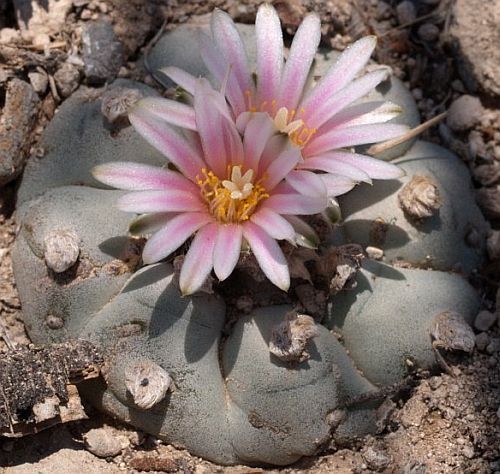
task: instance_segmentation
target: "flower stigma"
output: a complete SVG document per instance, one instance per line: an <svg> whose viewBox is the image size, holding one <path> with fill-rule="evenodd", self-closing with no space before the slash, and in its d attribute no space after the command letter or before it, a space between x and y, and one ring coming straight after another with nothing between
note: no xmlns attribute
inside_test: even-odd
<svg viewBox="0 0 500 474"><path fill-rule="evenodd" d="M277 109L277 101L273 99L270 103L264 100L257 108L252 101L252 93L248 89L245 93L248 101L248 110L251 112L267 112L273 118L273 122L278 132L288 135L291 142L297 147L302 148L310 141L317 131L315 128L308 128L304 120L299 117L305 115L305 109L301 108L298 115L295 109L288 110L285 106Z"/></svg>
<svg viewBox="0 0 500 474"><path fill-rule="evenodd" d="M222 180L211 171L209 171L205 168L201 169L201 174L196 177L202 196L208 205L209 212L214 216L216 220L222 223L239 223L248 220L255 211L260 201L269 197L269 195L260 180L253 184L254 172L251 168L242 174L241 165L228 165L227 179Z"/></svg>

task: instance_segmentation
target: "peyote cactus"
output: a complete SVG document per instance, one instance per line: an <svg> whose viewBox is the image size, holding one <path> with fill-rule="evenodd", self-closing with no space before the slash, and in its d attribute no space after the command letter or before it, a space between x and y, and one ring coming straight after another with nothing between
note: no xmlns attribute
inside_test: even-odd
<svg viewBox="0 0 500 474"><path fill-rule="evenodd" d="M106 92L82 90L67 100L43 135L47 156L29 161L20 190L18 215L21 227L14 254L14 268L27 328L34 343L62 341L72 337L88 339L100 347L108 362L108 369L102 384L88 383L82 389L94 405L126 422L190 450L194 454L222 463L261 463L283 465L312 454L332 438L342 440L377 430L376 407L383 401L383 387L400 382L415 368L429 369L437 364L432 340L437 336L433 323L443 311L459 313L469 322L480 303L473 289L459 276L437 271L405 270L370 261L357 276L358 287L332 296L323 321L308 332L313 318L304 317L293 329L293 295L278 294L264 282L237 275L214 294L203 292L181 297L175 260L140 268L145 239L128 235L130 216L112 208L124 191L107 189L92 178L90 170L95 166L119 160L162 166L166 159L149 146L129 125L111 123L101 114L102 102L109 93L154 96L152 89L127 81L116 81ZM458 214L446 184L439 184L441 225L419 228L417 247L423 241L435 258L428 263L446 262L438 268L447 270L459 261L467 270L480 262L480 253L464 260L456 253L450 257L442 239L463 239L461 233L468 223L474 224L481 240L483 225L472 203L468 211ZM190 32L183 28L167 35L154 49L150 63L156 70L168 66L180 66L195 74L201 73L199 57L176 34L189 40ZM355 208L368 213L378 197L359 190L347 195L345 237L366 245L370 244L349 227ZM469 187L468 178L458 166L449 165L445 176L434 160L420 160L417 173L452 182L455 189ZM287 359L269 350L300 330L299 356ZM239 294L259 293L267 304L239 307L231 298L231 285L240 285ZM408 104L412 98L393 77L382 93L396 104ZM392 250L407 261L415 260L407 245L396 241ZM390 180L379 185L394 200L401 182ZM170 63L175 45L182 45L184 64ZM423 145L418 144L398 162L408 162ZM403 291L409 293L404 303L393 296ZM329 330L341 332L345 348ZM415 116L405 117L405 125L415 126ZM365 218L376 220L378 210ZM388 259L394 258L384 246ZM178 43L168 43L173 36Z"/></svg>

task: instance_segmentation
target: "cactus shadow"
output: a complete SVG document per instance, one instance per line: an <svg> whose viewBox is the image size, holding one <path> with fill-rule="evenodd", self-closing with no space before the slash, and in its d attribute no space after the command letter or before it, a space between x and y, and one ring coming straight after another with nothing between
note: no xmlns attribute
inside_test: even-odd
<svg viewBox="0 0 500 474"><path fill-rule="evenodd" d="M381 201L394 194L402 187L403 183L398 180L386 180L382 181L377 181L372 184L362 183L360 184L352 191L346 197L348 205L343 203L344 200L342 196L338 197L341 209L347 209L347 215L351 215L369 207Z"/></svg>
<svg viewBox="0 0 500 474"><path fill-rule="evenodd" d="M356 236L353 242L365 246L372 245L383 249L400 248L411 241L407 232L396 224L390 223L377 224L373 219L354 219L343 225L345 232L348 236ZM433 224L425 224L425 232L429 232L433 230L438 230L441 226L439 217L437 218Z"/></svg>
<svg viewBox="0 0 500 474"><path fill-rule="evenodd" d="M122 259L125 252L130 243L130 237L124 235L122 236L117 236L111 237L101 242L98 247L103 253L116 259Z"/></svg>

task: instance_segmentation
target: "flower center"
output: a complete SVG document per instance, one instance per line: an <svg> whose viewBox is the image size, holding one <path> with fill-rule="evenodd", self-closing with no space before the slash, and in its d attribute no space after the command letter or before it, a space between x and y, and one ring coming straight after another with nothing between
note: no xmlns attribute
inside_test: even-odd
<svg viewBox="0 0 500 474"><path fill-rule="evenodd" d="M222 180L211 171L204 168L201 171L201 175L196 178L203 197L208 205L209 211L220 223L238 223L248 220L256 209L260 201L269 197L264 187L260 183L260 179L257 183L253 183L254 172L251 168L242 175L241 166L230 166L228 168L228 179Z"/></svg>
<svg viewBox="0 0 500 474"><path fill-rule="evenodd" d="M289 110L285 107L277 108L277 101L273 99L270 103L264 100L260 105L260 107L256 107L253 103L251 91L246 91L248 103L248 110L251 112L267 112L273 119L274 125L279 132L289 136L289 139L297 146L302 148L307 144L317 131L315 128L308 128L304 120L299 117L305 115L305 111L302 107L297 115L296 109Z"/></svg>

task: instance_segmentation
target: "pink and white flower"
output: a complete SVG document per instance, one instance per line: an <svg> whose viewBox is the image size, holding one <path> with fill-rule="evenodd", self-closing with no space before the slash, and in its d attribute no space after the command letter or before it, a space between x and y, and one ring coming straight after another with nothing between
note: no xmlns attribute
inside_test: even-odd
<svg viewBox="0 0 500 474"><path fill-rule="evenodd" d="M179 280L182 293L186 295L198 291L212 269L220 280L226 279L233 271L238 261L243 242L247 242L263 271L272 283L285 291L289 288L290 278L285 257L276 240L284 239L294 243L314 233L297 215L315 214L324 210L327 204L326 190L318 176L310 171L293 171L301 159L300 150L290 146L277 149L265 136L270 120L266 114L256 114L250 119L242 138L239 133L227 107L224 97L212 89L205 79L199 79L194 86L194 108L165 99L142 99L129 115L131 123L144 138L167 157L174 169L160 168L142 164L121 162L97 166L93 172L98 180L113 187L132 191L118 199L118 208L124 211L142 214L133 224L134 230L153 234L146 243L143 252L143 262L148 264L160 261L180 247L191 235L195 234L182 266Z"/></svg>
<svg viewBox="0 0 500 474"><path fill-rule="evenodd" d="M202 57L211 73L220 84L226 83L225 94L241 132L256 112L266 112L273 119L273 126L267 129L265 138L277 132L287 136L291 142L300 149L304 160L298 164L298 169L319 171L330 195L338 195L336 175L351 178L352 183L374 179L391 179L401 177L403 172L396 166L371 157L352 152L351 148L363 144L380 142L403 135L409 129L402 125L385 123L400 113L399 107L391 103L371 102L353 105L358 99L365 96L388 76L387 68L377 70L356 78L368 61L376 45L375 36L362 38L344 51L337 61L312 89L307 86L315 54L320 41L320 21L317 15L309 14L298 28L285 63L282 33L279 18L274 8L264 3L258 10L256 21L257 64L255 85L241 36L229 15L216 9L211 17L211 37L202 33L200 44ZM190 93L194 93L195 77L175 67L168 67L161 70Z"/></svg>

